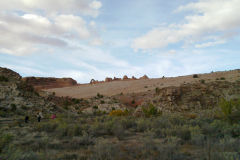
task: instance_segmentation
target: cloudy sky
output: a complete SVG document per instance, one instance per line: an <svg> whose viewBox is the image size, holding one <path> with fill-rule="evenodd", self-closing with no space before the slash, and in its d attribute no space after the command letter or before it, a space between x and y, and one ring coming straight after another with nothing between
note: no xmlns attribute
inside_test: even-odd
<svg viewBox="0 0 240 160"><path fill-rule="evenodd" d="M240 0L161 0L60 0L0 0L0 66L10 68L18 72L23 76L64 77L71 77L75 79L80 83L84 83L88 82L93 78L98 80L102 80L106 77L123 77L123 75L134 76L138 77L146 74L150 77L175 76L197 73L204 73L214 71L220 71L240 68Z"/></svg>

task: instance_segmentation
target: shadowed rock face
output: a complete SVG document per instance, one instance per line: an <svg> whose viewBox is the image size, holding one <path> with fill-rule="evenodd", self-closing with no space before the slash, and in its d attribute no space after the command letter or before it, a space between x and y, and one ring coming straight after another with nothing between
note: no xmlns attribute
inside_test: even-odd
<svg viewBox="0 0 240 160"><path fill-rule="evenodd" d="M35 77L26 77L22 79L24 80L22 81L24 81L28 84L33 86L35 89L39 90L44 89L59 88L72 86L77 85L77 83L74 79L70 78L51 78Z"/></svg>

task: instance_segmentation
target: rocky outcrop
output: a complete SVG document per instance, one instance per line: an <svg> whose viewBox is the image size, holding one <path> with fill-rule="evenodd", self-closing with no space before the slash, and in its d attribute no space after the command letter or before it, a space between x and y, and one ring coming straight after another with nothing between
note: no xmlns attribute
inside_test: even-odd
<svg viewBox="0 0 240 160"><path fill-rule="evenodd" d="M114 81L118 81L122 79L120 78L114 77L113 81L114 79Z"/></svg>
<svg viewBox="0 0 240 160"><path fill-rule="evenodd" d="M128 80L129 79L127 75L124 75L122 80Z"/></svg>
<svg viewBox="0 0 240 160"><path fill-rule="evenodd" d="M150 78L146 75L143 76L138 79L148 79Z"/></svg>
<svg viewBox="0 0 240 160"><path fill-rule="evenodd" d="M5 83L0 83L0 110L1 114L0 117L2 116L7 117L11 116L15 114L19 114L24 115L28 114L31 116L35 116L37 112L42 111L40 112L47 113L52 113L57 111L56 106L54 103L48 101L44 98L40 96L39 95L33 88L33 87L29 85L24 81L22 81L21 76L17 73L11 70L4 68L0 68L0 75L3 76L9 80L4 82Z"/></svg>
<svg viewBox="0 0 240 160"><path fill-rule="evenodd" d="M133 80L137 80L137 78L133 76L132 77L131 79Z"/></svg>
<svg viewBox="0 0 240 160"><path fill-rule="evenodd" d="M109 82L113 81L113 79L108 77L106 77L105 80L105 82Z"/></svg>
<svg viewBox="0 0 240 160"><path fill-rule="evenodd" d="M55 88L59 88L72 86L77 85L77 82L71 78L51 78L35 77L27 77L23 78L23 80L24 81L28 84L33 86L36 90L48 89Z"/></svg>
<svg viewBox="0 0 240 160"><path fill-rule="evenodd" d="M5 80L6 81L20 81L22 77L17 73L9 69L0 67L0 75L1 79Z"/></svg>
<svg viewBox="0 0 240 160"><path fill-rule="evenodd" d="M235 99L239 98L240 96L240 81L232 82L222 81L224 82L213 82L204 84L200 83L188 84L184 84L178 87L168 87L160 89L156 89L156 95L153 99L152 97L152 102L156 104L158 106L163 110L178 111L182 111L195 110L213 108L217 105L220 98Z"/></svg>

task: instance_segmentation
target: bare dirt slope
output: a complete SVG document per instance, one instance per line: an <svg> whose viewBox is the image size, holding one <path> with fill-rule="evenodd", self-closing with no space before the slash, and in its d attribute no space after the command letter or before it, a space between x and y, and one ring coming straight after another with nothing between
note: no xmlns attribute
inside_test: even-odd
<svg viewBox="0 0 240 160"><path fill-rule="evenodd" d="M198 82L202 80L205 80L206 84L208 82L219 80L226 80L232 82L237 80L240 79L240 70L232 70L234 71L217 72L205 74L198 74L198 78L193 78L193 75L184 76L167 78L146 79L142 80L136 80L116 81L97 84L83 84L75 86L70 87L58 88L48 89L45 91L50 92L55 92L56 96L67 96L75 98L87 98L95 96L98 93L108 96L110 96L122 93L124 94L129 93L134 93L147 92L155 89L156 87L161 88L172 86L179 86L184 83L191 83Z"/></svg>

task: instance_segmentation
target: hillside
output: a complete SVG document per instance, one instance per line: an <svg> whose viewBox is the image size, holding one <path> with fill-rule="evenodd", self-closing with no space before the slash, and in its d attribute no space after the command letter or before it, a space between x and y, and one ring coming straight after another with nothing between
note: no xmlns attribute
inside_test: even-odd
<svg viewBox="0 0 240 160"><path fill-rule="evenodd" d="M178 77L150 79L129 80L121 81L114 81L102 83L94 84L83 84L75 86L69 87L49 89L48 89L44 91L50 92L54 92L58 96L67 96L75 98L89 98L94 96L98 93L108 96L111 96L116 95L122 93L124 94L129 93L138 93L152 91L156 89L154 88L162 88L172 86L180 86L181 84L194 83L203 80L207 83L216 81L217 80L221 81L221 79L225 80L226 81L233 82L239 79L240 77L240 70L232 70L234 71L217 72L206 74L200 74L199 73L198 78L193 78L193 75L183 76Z"/></svg>
<svg viewBox="0 0 240 160"><path fill-rule="evenodd" d="M81 87L91 90L84 96L84 91L72 97L82 96L91 98L82 98L60 97L50 93L37 90L32 86L26 83L18 73L5 68L0 68L0 159L17 160L83 160L136 160L194 160L214 159L219 160L240 159L240 74L238 70L199 75L178 77L174 78L154 79L114 81L94 84L88 84L65 88L58 88L52 90L70 91L75 88L79 92ZM39 111L43 112L44 118L38 123L35 115ZM24 123L24 118L27 114L30 118L29 123ZM51 119L51 114L56 114L56 119ZM124 90L120 90L122 86L129 87ZM64 96L72 96L67 91ZM105 95L99 92L104 91ZM108 91L111 96L107 96ZM111 91L110 87L115 89Z"/></svg>

